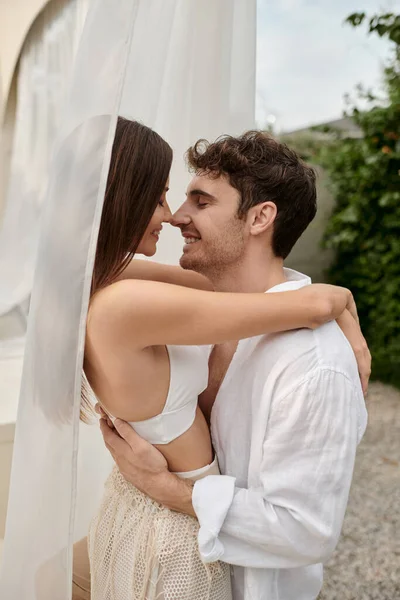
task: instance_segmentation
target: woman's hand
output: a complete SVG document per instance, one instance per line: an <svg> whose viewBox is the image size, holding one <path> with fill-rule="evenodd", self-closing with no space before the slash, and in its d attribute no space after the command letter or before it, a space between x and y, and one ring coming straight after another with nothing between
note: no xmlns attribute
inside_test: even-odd
<svg viewBox="0 0 400 600"><path fill-rule="evenodd" d="M336 320L351 345L357 361L363 392L367 394L369 378L371 373L371 355L364 337L359 326L359 320L356 305L352 293L347 289L342 287L325 284L315 284L299 289L305 295L310 294L308 298L312 306L313 314L316 318L311 326L312 329L332 320Z"/></svg>
<svg viewBox="0 0 400 600"><path fill-rule="evenodd" d="M371 373L371 355L368 346L359 326L349 311L345 310L337 319L337 322L352 347L354 353L356 358L364 396L367 393L369 380Z"/></svg>
<svg viewBox="0 0 400 600"><path fill-rule="evenodd" d="M337 319L347 309L357 324L359 322L357 310L352 293L347 288L326 284L312 284L312 285L304 287L299 290L305 297L305 301L310 303L312 310L311 318L312 322L310 327L315 328L327 322Z"/></svg>

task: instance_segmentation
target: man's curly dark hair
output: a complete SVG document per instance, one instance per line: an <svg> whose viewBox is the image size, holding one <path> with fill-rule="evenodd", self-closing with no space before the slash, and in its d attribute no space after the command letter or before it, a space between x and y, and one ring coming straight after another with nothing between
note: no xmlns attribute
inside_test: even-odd
<svg viewBox="0 0 400 600"><path fill-rule="evenodd" d="M196 174L203 173L216 178L224 175L229 182L240 194L240 202L237 213L242 219L251 207L267 201L275 203L277 210L277 216L274 224L273 243L273 250L276 256L286 258L296 242L313 219L316 213L316 173L309 165L305 164L295 152L265 132L257 131L249 131L238 137L224 135L212 143L202 139L189 149L186 156L190 170Z"/></svg>

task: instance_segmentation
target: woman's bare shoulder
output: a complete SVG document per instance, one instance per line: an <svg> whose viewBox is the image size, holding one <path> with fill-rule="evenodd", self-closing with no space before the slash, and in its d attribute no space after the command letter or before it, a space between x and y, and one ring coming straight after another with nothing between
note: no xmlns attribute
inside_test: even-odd
<svg viewBox="0 0 400 600"><path fill-rule="evenodd" d="M90 302L87 321L87 333L99 335L104 339L117 340L121 338L129 340L131 332L139 345L141 345L138 336L139 331L147 328L155 314L162 312L163 301L160 302L166 287L172 287L168 284L130 279L118 281L96 292Z"/></svg>
<svg viewBox="0 0 400 600"><path fill-rule="evenodd" d="M148 287L148 281L129 279L125 280L120 280L102 289L95 293L90 302L89 310L90 316L95 315L99 317L103 315L109 316L114 314L119 315L124 308L132 307L132 302L136 301L139 305L146 301L148 295L147 291ZM156 286L163 286L163 284L157 283Z"/></svg>
<svg viewBox="0 0 400 600"><path fill-rule="evenodd" d="M96 292L90 301L87 322L87 327L89 331L97 330L103 332L112 331L127 318L131 319L134 312L128 308L137 305L140 295L140 285L142 282L134 280L120 280Z"/></svg>

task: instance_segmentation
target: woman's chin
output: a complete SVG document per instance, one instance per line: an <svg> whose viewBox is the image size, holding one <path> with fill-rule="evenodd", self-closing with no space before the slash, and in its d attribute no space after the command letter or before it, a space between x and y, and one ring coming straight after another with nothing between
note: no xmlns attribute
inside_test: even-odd
<svg viewBox="0 0 400 600"><path fill-rule="evenodd" d="M157 244L158 240L154 237L150 238L147 238L140 243L136 251L137 254L141 254L147 257L151 257L155 255L157 250Z"/></svg>
<svg viewBox="0 0 400 600"><path fill-rule="evenodd" d="M140 253L148 257L151 257L155 255L157 250L157 248L156 244L152 247L148 247L143 249Z"/></svg>

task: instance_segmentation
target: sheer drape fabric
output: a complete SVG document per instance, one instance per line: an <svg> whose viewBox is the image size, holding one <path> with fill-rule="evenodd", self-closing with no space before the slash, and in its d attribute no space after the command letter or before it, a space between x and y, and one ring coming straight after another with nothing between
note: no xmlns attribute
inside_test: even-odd
<svg viewBox="0 0 400 600"><path fill-rule="evenodd" d="M183 197L187 176L182 158L185 149L199 137L215 137L224 133L237 133L254 126L255 34L255 0L244 0L92 0L77 55L66 111L62 119L50 172L47 196L44 203L34 284L32 294L14 453L0 589L1 600L69 600L71 595L72 543L87 533L88 525L100 501L104 481L110 470L110 463L96 427L79 425L80 392L86 315L96 243L115 127L118 114L137 119L154 128L170 142L175 152L175 164L171 179L172 203L176 206ZM178 234L171 233L164 244L160 258L169 261L175 257L181 244ZM52 560L51 578L46 571L46 564Z"/></svg>
<svg viewBox="0 0 400 600"><path fill-rule="evenodd" d="M0 233L0 316L20 305L30 296L39 235L40 217L48 179L49 161L57 129L60 125L67 86L88 6L90 0L53 0L40 13L28 34L21 52L17 75L17 95L14 130L5 214Z"/></svg>

